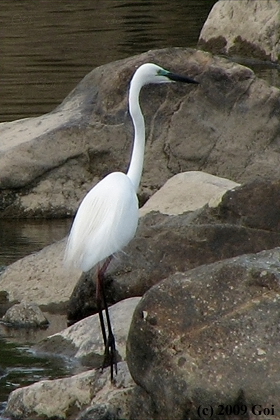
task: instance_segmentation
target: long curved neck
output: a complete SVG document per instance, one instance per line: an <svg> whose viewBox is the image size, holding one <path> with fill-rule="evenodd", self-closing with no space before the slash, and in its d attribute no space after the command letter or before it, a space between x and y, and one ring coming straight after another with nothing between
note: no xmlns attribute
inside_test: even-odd
<svg viewBox="0 0 280 420"><path fill-rule="evenodd" d="M143 168L144 157L145 143L145 125L144 120L139 103L139 96L142 85L137 77L132 79L130 86L129 95L129 111L133 122L134 130L134 141L130 164L128 170L127 175L130 179L134 186L136 192L139 186Z"/></svg>

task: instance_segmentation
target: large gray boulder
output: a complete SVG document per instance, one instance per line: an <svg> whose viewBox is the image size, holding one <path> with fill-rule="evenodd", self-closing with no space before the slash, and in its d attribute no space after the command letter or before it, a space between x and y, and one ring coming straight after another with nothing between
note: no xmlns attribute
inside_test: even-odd
<svg viewBox="0 0 280 420"><path fill-rule="evenodd" d="M241 56L250 57L277 62L280 60L280 5L278 0L220 0L215 3L201 31L199 39L198 46L202 48L217 54L227 54L231 56Z"/></svg>
<svg viewBox="0 0 280 420"><path fill-rule="evenodd" d="M131 417L135 420L149 419L164 420L204 419L202 408L213 409L210 417L225 420L229 418L225 409L221 410L221 406L246 406L246 413L236 412L235 419L249 418L255 420L253 405L271 409L280 398L279 367L280 360L279 347L280 268L279 260L280 248L258 254L246 255L198 267L185 273L174 274L149 290L144 296L135 310L129 334L127 348L127 362L133 378L138 385L135 391Z"/></svg>
<svg viewBox="0 0 280 420"><path fill-rule="evenodd" d="M148 86L143 89L141 101L146 120L147 137L144 170L139 201L144 201L175 173L190 170L201 170L242 183L261 177L280 177L279 132L279 90L259 79L247 68L204 52L181 48L174 48L153 51L96 68L83 79L57 109L47 115L0 124L0 217L55 217L73 214L84 195L101 177L114 170L127 171L133 136L132 125L127 110L127 96L129 81L136 67L150 60L172 70L195 77L200 81L200 86Z"/></svg>

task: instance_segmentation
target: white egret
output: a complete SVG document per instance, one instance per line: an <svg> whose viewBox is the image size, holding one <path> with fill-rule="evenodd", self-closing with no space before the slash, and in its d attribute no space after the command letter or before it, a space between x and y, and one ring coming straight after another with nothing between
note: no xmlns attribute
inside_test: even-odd
<svg viewBox="0 0 280 420"><path fill-rule="evenodd" d="M103 284L105 273L113 255L127 245L135 235L138 223L138 205L137 192L141 177L143 166L145 142L145 125L139 102L139 94L142 87L147 84L154 83L184 82L189 83L199 83L191 78L172 73L154 64L147 63L140 66L136 71L130 83L129 98L129 111L134 125L134 141L130 164L127 173L115 172L108 175L90 190L81 203L78 210L71 229L65 252L65 260L67 264L78 268L85 272L97 265L96 298L100 322L105 348L103 367L109 360L111 368L111 381L113 378L113 370L117 371L117 367L115 341L110 322ZM108 331L107 335L102 312L104 306Z"/></svg>

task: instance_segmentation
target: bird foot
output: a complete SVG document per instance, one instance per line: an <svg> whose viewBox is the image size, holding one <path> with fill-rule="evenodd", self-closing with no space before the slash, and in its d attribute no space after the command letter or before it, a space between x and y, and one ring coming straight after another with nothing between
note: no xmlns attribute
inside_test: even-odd
<svg viewBox="0 0 280 420"><path fill-rule="evenodd" d="M115 339L113 334L109 334L105 348L104 357L102 365L102 372L105 367L110 366L111 377L111 381L113 381L114 373L114 369L117 376L117 354L115 342Z"/></svg>

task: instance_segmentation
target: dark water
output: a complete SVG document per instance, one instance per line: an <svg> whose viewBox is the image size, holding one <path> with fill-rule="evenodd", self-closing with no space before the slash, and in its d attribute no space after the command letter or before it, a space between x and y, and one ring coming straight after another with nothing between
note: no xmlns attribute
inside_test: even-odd
<svg viewBox="0 0 280 420"><path fill-rule="evenodd" d="M70 219L60 219L56 220L0 220L0 267L8 265L23 257L39 250L48 245L58 241L64 237L70 229L71 221ZM1 282L0 284L0 291L1 289Z"/></svg>
<svg viewBox="0 0 280 420"><path fill-rule="evenodd" d="M63 377L68 375L77 373L79 371L79 367L72 364L66 359L55 357L54 358L39 356L33 352L28 345L20 346L2 339L0 339L1 356L0 369L0 413L4 409L10 392L19 387L29 385L37 381L45 379L53 379L59 377ZM2 419L1 414L0 415L0 419Z"/></svg>
<svg viewBox="0 0 280 420"><path fill-rule="evenodd" d="M1 4L0 17L0 49L1 53L0 76L0 121L5 121L42 114L51 110L64 99L64 98L87 73L97 66L151 49L172 46L195 46L202 26L215 0L157 0L151 1L93 0L81 0L74 2L67 0L19 0L15 1L3 0Z"/></svg>
<svg viewBox="0 0 280 420"><path fill-rule="evenodd" d="M72 375L85 370L79 363L69 359L55 356L51 357L37 353L32 350L32 345L38 342L48 336L67 327L67 320L65 315L45 313L45 315L49 321L50 327L43 329L36 329L12 328L7 326L0 322L0 420L2 420L1 411L4 408L10 392L20 386L26 386L43 379L52 379Z"/></svg>
<svg viewBox="0 0 280 420"><path fill-rule="evenodd" d="M51 110L62 101L65 97L88 72L100 65L146 51L150 49L177 46L195 47L202 26L216 0L140 0L136 1L108 0L80 0L74 3L67 0L20 0L14 1L2 0L0 11L0 121L8 121L24 117L40 115ZM279 86L279 68L272 72L262 65L255 67L260 76L272 79Z"/></svg>

